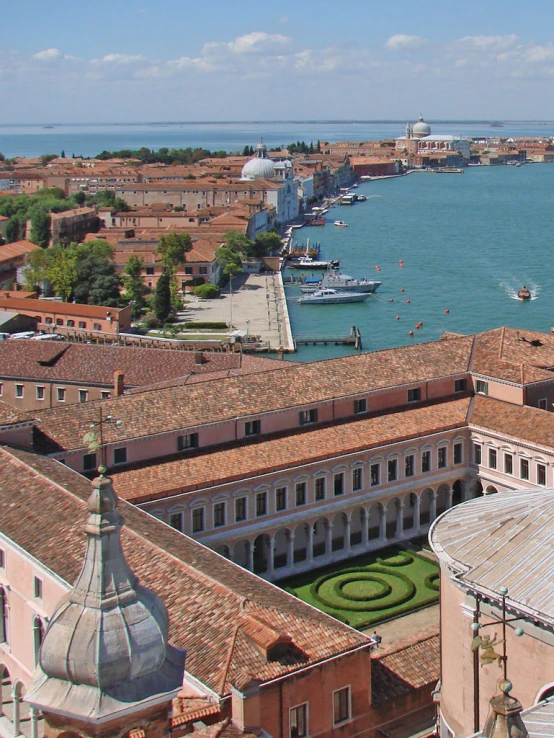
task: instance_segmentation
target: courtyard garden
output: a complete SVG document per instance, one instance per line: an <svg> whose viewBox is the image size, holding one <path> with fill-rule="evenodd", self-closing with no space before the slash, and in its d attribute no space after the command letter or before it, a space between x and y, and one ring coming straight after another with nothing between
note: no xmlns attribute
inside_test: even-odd
<svg viewBox="0 0 554 738"><path fill-rule="evenodd" d="M439 567L435 562L419 554L394 548L389 548L279 582L285 590L326 613L355 628L362 629L420 608L436 603L439 596Z"/></svg>

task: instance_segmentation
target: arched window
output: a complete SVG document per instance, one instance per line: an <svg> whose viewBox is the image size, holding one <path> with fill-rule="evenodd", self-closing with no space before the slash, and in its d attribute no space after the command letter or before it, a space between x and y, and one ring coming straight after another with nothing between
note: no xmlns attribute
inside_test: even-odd
<svg viewBox="0 0 554 738"><path fill-rule="evenodd" d="M34 656L35 666L38 665L40 649L44 636L44 625L40 617L35 616L33 620L33 634L34 652Z"/></svg>
<svg viewBox="0 0 554 738"><path fill-rule="evenodd" d="M6 592L4 588L0 586L0 642L8 643L8 606Z"/></svg>

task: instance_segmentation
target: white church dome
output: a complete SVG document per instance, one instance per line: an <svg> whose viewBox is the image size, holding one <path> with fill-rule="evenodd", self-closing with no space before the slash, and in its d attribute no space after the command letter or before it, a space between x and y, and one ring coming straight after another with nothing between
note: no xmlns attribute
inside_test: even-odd
<svg viewBox="0 0 554 738"><path fill-rule="evenodd" d="M256 153L255 157L247 162L242 169L241 177L243 180L270 179L274 177L274 162L267 156L267 149L262 138L256 149Z"/></svg>
<svg viewBox="0 0 554 738"><path fill-rule="evenodd" d="M413 126L412 135L418 137L422 137L427 136L431 134L431 127L424 121L423 116L420 116L417 123Z"/></svg>

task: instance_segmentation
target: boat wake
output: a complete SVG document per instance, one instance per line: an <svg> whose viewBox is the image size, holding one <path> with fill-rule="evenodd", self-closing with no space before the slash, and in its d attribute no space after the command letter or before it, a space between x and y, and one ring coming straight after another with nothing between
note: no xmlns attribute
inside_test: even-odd
<svg viewBox="0 0 554 738"><path fill-rule="evenodd" d="M540 285L533 283L531 283L527 286L531 296L528 300L522 300L518 293L522 286L521 284L502 282L498 284L506 293L509 298L522 302L527 301L533 301L538 298L540 291Z"/></svg>

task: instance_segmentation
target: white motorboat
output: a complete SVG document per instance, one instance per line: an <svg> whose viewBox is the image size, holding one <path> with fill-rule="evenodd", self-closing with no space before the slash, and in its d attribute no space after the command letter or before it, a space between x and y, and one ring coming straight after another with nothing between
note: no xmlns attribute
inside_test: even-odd
<svg viewBox="0 0 554 738"><path fill-rule="evenodd" d="M303 257L298 259L294 259L289 262L288 266L293 269L318 270L333 268L339 267L341 261L337 260L321 261L312 259L309 257Z"/></svg>
<svg viewBox="0 0 554 738"><path fill-rule="evenodd" d="M381 281L376 281L365 278L357 279L345 274L335 271L331 271L324 275L321 281L316 284L306 284L301 287L302 293L309 293L324 288L338 289L351 292L374 293L382 283Z"/></svg>
<svg viewBox="0 0 554 738"><path fill-rule="evenodd" d="M304 294L298 298L298 303L303 304L333 304L354 303L363 302L368 299L370 293L362 293L348 292L327 288L318 290L310 294Z"/></svg>
<svg viewBox="0 0 554 738"><path fill-rule="evenodd" d="M335 221L334 222L334 226L341 227L348 227L348 224L342 220L337 220Z"/></svg>
<svg viewBox="0 0 554 738"><path fill-rule="evenodd" d="M364 202L368 200L367 196L362 194L357 196L357 201L360 202Z"/></svg>

